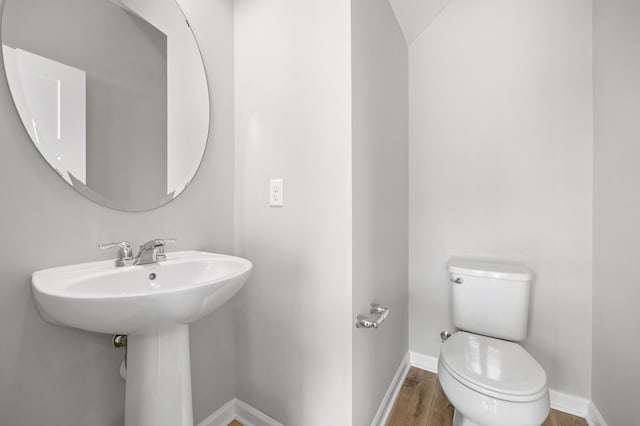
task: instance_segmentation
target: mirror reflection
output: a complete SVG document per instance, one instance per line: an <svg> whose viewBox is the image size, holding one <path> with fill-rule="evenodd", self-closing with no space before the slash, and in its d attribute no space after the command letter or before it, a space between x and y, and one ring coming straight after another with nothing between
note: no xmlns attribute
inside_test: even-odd
<svg viewBox="0 0 640 426"><path fill-rule="evenodd" d="M151 209L170 201L183 191L196 173L206 146L209 124L209 99L205 73L199 50L186 20L175 0L5 0L2 16L2 51L7 77L14 102L30 138L43 157L69 185L95 201L110 207L127 211L141 211Z"/></svg>

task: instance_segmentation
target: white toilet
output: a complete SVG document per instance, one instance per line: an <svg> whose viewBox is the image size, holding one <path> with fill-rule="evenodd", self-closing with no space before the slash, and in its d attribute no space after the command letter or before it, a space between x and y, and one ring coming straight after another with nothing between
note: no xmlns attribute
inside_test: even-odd
<svg viewBox="0 0 640 426"><path fill-rule="evenodd" d="M438 365L438 374L443 390L455 409L454 426L541 426L545 420L550 410L546 373L536 360L517 343L526 338L532 272L527 267L455 259L449 262L450 281L452 286L452 305L454 326L461 329L442 344Z"/></svg>

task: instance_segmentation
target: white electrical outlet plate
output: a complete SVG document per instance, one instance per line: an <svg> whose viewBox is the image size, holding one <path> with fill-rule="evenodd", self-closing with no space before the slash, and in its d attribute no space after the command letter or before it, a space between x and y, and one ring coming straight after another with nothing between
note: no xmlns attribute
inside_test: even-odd
<svg viewBox="0 0 640 426"><path fill-rule="evenodd" d="M270 206L275 207L283 207L283 179L271 179L269 188Z"/></svg>

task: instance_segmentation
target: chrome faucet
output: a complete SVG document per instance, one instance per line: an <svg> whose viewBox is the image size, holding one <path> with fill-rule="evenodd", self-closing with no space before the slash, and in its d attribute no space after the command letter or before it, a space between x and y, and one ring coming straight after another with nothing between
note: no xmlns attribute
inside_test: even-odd
<svg viewBox="0 0 640 426"><path fill-rule="evenodd" d="M164 249L166 243L171 243L175 242L175 239L160 239L156 238L141 245L137 255L133 261L133 265L144 265L166 261L166 256Z"/></svg>
<svg viewBox="0 0 640 426"><path fill-rule="evenodd" d="M117 267L121 267L135 265L143 265L166 261L166 256L164 249L166 243L174 243L176 239L160 239L156 238L147 242L140 246L138 253L134 258L130 243L127 241L113 243L101 244L97 247L101 249L119 248L115 264Z"/></svg>

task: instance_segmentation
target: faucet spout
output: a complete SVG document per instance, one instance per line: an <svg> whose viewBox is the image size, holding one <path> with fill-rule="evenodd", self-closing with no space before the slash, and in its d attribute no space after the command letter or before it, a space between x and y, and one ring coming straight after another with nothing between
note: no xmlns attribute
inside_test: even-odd
<svg viewBox="0 0 640 426"><path fill-rule="evenodd" d="M137 255L133 262L134 265L143 265L161 262L166 260L166 255L163 249L167 243L176 241L172 239L160 239L156 238L141 245Z"/></svg>

